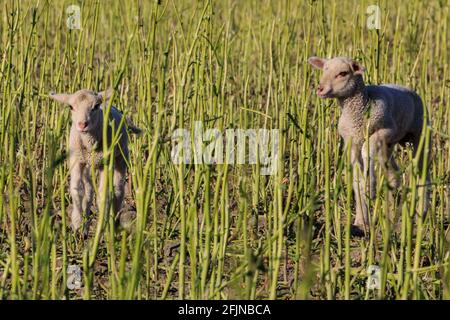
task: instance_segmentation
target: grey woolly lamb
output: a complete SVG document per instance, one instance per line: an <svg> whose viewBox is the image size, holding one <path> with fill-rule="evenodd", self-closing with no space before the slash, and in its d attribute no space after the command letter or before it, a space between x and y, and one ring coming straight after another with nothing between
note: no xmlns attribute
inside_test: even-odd
<svg viewBox="0 0 450 320"><path fill-rule="evenodd" d="M352 59L344 57L337 57L330 59L312 57L308 60L313 66L323 71L317 91L318 96L322 98L336 98L341 106L341 115L338 125L338 130L346 145L351 141L351 160L354 167L358 167L363 173L361 177L354 173L353 186L356 205L356 214L354 229L360 233L369 226L369 220L365 187L366 182L369 177L369 194L372 199L376 194L375 160L379 161L387 171L388 180L392 188L397 188L399 184L397 177L398 167L392 155L393 150L396 144L404 145L408 143L412 144L415 154L419 145L424 119L424 109L422 101L418 94L407 88L396 85L374 85L366 86L363 80L364 69L359 63ZM427 212L428 195L425 189L425 203L424 212ZM422 168L423 151L419 159L419 168ZM427 167L427 186L429 182L429 172Z"/></svg>

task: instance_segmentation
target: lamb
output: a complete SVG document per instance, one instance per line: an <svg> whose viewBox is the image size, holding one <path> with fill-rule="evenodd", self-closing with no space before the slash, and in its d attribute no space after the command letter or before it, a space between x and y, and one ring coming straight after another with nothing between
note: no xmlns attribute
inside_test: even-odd
<svg viewBox="0 0 450 320"><path fill-rule="evenodd" d="M419 95L410 89L396 85L374 85L366 86L363 80L364 67L354 60L346 57L338 57L327 59L316 57L311 57L308 62L316 68L324 70L316 94L321 98L336 98L341 106L341 115L338 125L338 131L347 146L351 142L351 159L352 165L362 171L361 179L354 173L353 188L355 196L356 214L352 232L357 235L363 235L369 226L369 220L365 188L367 178L369 178L369 196L373 199L376 194L375 160L379 161L387 173L387 179L392 189L399 188L398 173L398 167L392 155L393 150L396 144L404 145L408 143L412 145L414 154L417 152L424 122L424 109L422 101ZM421 171L423 164L423 151L419 156L419 167ZM424 215L427 210L428 194L425 189L425 198ZM429 184L429 173L427 163L427 184ZM366 142L367 133L369 138Z"/></svg>
<svg viewBox="0 0 450 320"><path fill-rule="evenodd" d="M73 203L73 209L71 215L71 225L74 232L80 228L82 220L82 212L88 218L90 214L94 191L91 175L91 168L99 178L99 195L104 187L103 174L99 174L104 169L102 160L103 152L102 144L103 114L102 105L111 97L112 89L98 93L84 89L71 94L62 93L58 94L50 93L50 97L57 101L70 106L71 112L72 124L70 132L69 145L70 191ZM128 137L125 124L122 124L121 133L118 143L114 149L114 163L113 186L114 194L112 203L114 215L118 213L121 208L124 197L125 182L127 167L126 162L129 156L128 145ZM122 119L122 115L115 107L111 107L109 118L114 124L117 131ZM141 130L133 125L130 120L126 119L127 126L132 133L139 134ZM110 145L113 131L110 123L107 131L108 145ZM85 223L85 234L87 234L88 222Z"/></svg>

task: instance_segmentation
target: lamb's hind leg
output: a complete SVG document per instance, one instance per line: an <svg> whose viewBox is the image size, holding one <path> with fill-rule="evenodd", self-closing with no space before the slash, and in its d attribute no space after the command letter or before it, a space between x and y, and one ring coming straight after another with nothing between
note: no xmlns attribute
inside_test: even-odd
<svg viewBox="0 0 450 320"><path fill-rule="evenodd" d="M430 178L429 166L430 160L430 153L429 153L431 145L431 136L428 142L428 150L425 138L423 142L423 147L418 159L418 166L419 176L421 176L425 165L426 175L426 179L424 185L421 185L419 191L419 196L424 197L423 202L423 211L422 209L423 218L425 219L428 210L429 202L429 186L431 181ZM415 158L420 145L421 135L417 133L414 137L412 141L413 147L413 154ZM427 161L424 165L424 158L426 152L428 156Z"/></svg>
<svg viewBox="0 0 450 320"><path fill-rule="evenodd" d="M119 166L114 169L113 178L112 185L113 183L113 197L112 206L113 212L115 216L112 218L116 219L116 216L119 212L122 206L123 201L124 197L125 185L126 167ZM97 196L99 211L102 205L105 207L105 221L107 221L109 213L110 200L107 190L106 193L106 198L103 204L101 200L104 190L107 186L106 179L108 178L104 176L104 171L100 172L99 193L98 198ZM107 183L111 183L110 181Z"/></svg>
<svg viewBox="0 0 450 320"><path fill-rule="evenodd" d="M399 168L393 156L393 147L389 147L387 150L387 156L389 159L389 163L387 167L387 177L389 189L388 196L388 203L390 206L389 217L391 222L395 222L395 218L396 198L395 196L398 192L400 185L400 179Z"/></svg>
<svg viewBox="0 0 450 320"><path fill-rule="evenodd" d="M363 144L361 152L363 161L364 179L368 179L369 185L369 195L372 200L376 197L376 191L377 179L375 169L375 160L386 169L388 168L388 146L391 142L391 139L395 132L395 129L380 129L374 133L369 137L369 141L367 141ZM367 220L366 227L369 223Z"/></svg>

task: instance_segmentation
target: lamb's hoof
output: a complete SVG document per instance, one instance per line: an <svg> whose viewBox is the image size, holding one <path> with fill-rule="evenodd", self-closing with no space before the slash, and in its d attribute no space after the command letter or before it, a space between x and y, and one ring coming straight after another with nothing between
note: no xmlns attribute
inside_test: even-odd
<svg viewBox="0 0 450 320"><path fill-rule="evenodd" d="M70 227L71 227L73 232L75 233L80 229L81 225L81 214L75 210L73 206L69 206L68 211L69 209L70 215Z"/></svg>
<svg viewBox="0 0 450 320"><path fill-rule="evenodd" d="M81 225L81 219L76 217L72 217L70 224L71 228L72 226L72 231L75 232L76 232L80 229Z"/></svg>
<svg viewBox="0 0 450 320"><path fill-rule="evenodd" d="M350 229L350 233L352 237L364 237L365 235L364 227L363 226L355 225L351 225Z"/></svg>
<svg viewBox="0 0 450 320"><path fill-rule="evenodd" d="M85 226L84 226L82 234L83 238L83 240L87 240L89 237L89 225Z"/></svg>
<svg viewBox="0 0 450 320"><path fill-rule="evenodd" d="M132 228L133 223L136 217L136 211L132 210L127 210L129 211L120 212L120 213L117 220L116 219L116 224L118 224L121 228L127 232L130 232Z"/></svg>

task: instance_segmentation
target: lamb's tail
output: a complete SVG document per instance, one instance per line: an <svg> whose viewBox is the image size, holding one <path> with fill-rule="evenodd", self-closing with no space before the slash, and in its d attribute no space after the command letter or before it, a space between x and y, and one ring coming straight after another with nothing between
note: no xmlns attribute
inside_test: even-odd
<svg viewBox="0 0 450 320"><path fill-rule="evenodd" d="M134 125L130 118L128 117L126 117L126 121L128 129L131 133L138 135L138 136L142 134L143 130Z"/></svg>

